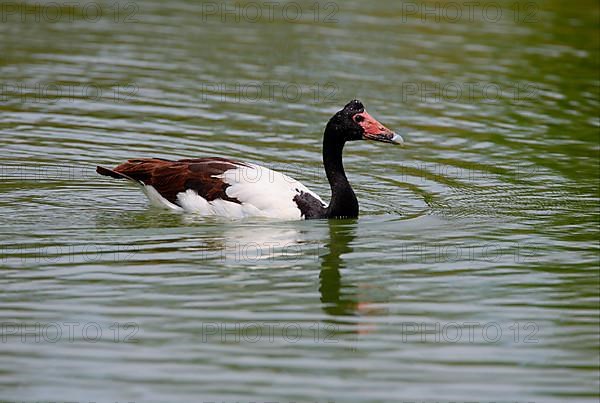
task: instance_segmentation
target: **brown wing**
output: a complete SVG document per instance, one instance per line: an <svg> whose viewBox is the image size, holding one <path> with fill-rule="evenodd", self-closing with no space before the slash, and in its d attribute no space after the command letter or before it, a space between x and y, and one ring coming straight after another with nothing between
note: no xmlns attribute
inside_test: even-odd
<svg viewBox="0 0 600 403"><path fill-rule="evenodd" d="M213 177L223 174L227 170L233 169L246 164L223 158L215 157L213 158L187 159L176 161L154 158L132 159L118 166L113 171L99 166L96 171L100 174L117 178L132 179L154 187L163 197L172 203L177 204L177 194L192 189L208 201L220 199L242 204L239 200L229 197L226 193L226 189L230 186L221 179Z"/></svg>

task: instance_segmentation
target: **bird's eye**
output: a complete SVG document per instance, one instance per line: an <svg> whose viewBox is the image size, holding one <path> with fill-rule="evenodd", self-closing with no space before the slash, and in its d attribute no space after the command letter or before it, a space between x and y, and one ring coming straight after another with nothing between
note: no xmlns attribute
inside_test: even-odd
<svg viewBox="0 0 600 403"><path fill-rule="evenodd" d="M355 121L355 122L359 123L363 121L364 121L364 117L361 115L356 115L354 119Z"/></svg>

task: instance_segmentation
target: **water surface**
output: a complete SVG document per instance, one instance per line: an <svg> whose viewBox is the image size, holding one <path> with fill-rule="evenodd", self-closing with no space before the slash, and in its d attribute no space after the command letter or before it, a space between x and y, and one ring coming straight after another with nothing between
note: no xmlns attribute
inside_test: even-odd
<svg viewBox="0 0 600 403"><path fill-rule="evenodd" d="M278 2L270 19L264 6L257 21L249 8L226 15L223 3L174 2L95 3L53 10L17 3L0 25L0 172L1 324L0 397L10 401L188 401L259 402L392 401L598 401L598 208L599 8L597 2L499 2L501 18L478 8L471 18L465 7L457 18L450 8L428 16L423 3L381 2L293 3L301 17ZM96 164L112 166L128 158L150 156L169 158L224 156L255 162L291 175L327 199L330 195L320 160L322 130L329 117L352 98L360 98L376 118L405 135L407 148L353 142L345 150L345 165L362 207L358 220L294 222L253 219L234 221L181 215L152 209L136 187L94 174Z"/></svg>

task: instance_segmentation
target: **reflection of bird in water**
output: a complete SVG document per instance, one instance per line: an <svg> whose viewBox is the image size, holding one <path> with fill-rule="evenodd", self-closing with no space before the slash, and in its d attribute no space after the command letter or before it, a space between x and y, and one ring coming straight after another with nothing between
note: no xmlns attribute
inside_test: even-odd
<svg viewBox="0 0 600 403"><path fill-rule="evenodd" d="M326 312L333 315L353 315L357 304L348 294L342 295L342 285L340 269L345 267L345 263L342 257L343 254L351 252L353 250L350 244L355 238L355 221L339 221L329 220L329 226L330 240L326 247L329 252L321 257L320 285L321 301ZM347 285L345 291L349 291L355 287Z"/></svg>
<svg viewBox="0 0 600 403"><path fill-rule="evenodd" d="M205 238L199 247L206 255L216 257L226 262L262 265L267 264L287 266L301 255L303 251L302 245L306 242L304 235L296 226L294 222L283 222L276 226L256 220L244 223L239 223L216 221L211 226L216 230L210 238ZM199 222L207 221L205 217L184 217L187 223L193 223L195 219Z"/></svg>
<svg viewBox="0 0 600 403"><path fill-rule="evenodd" d="M319 290L321 295L322 309L327 313L333 316L369 316L383 313L375 308L367 301L361 301L360 290L356 286L342 283L341 269L346 268L346 263L341 256L354 251L350 245L355 238L356 220L337 221L329 220L330 243L325 246L329 252L321 256L320 286ZM352 333L364 334L373 331L375 326L371 323L365 323L361 321L350 320L348 321L338 318L333 323L356 326Z"/></svg>

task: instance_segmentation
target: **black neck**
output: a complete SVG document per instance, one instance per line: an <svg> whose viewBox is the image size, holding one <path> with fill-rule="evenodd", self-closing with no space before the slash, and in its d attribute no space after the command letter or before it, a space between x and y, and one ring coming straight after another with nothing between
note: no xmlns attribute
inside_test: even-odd
<svg viewBox="0 0 600 403"><path fill-rule="evenodd" d="M329 130L325 130L323 145L323 160L326 173L331 188L332 194L330 203L326 210L327 217L332 218L357 218L359 209L357 198L349 183L344 170L342 159L343 146L345 142Z"/></svg>

